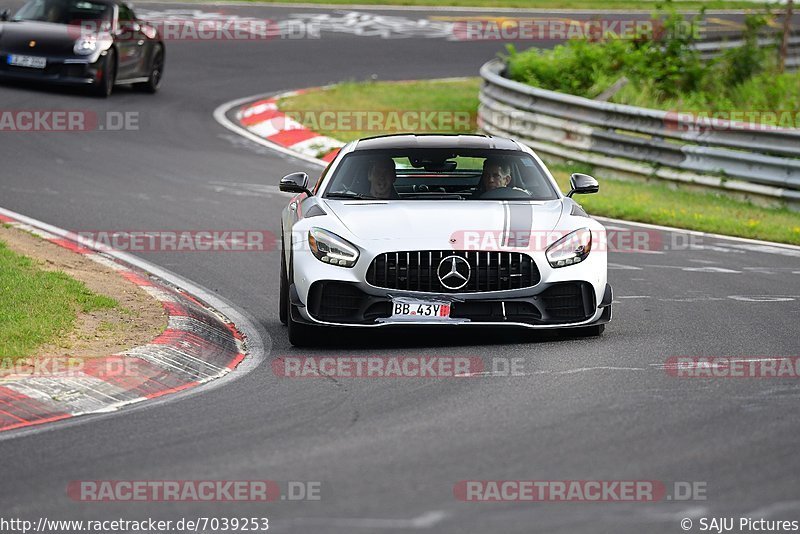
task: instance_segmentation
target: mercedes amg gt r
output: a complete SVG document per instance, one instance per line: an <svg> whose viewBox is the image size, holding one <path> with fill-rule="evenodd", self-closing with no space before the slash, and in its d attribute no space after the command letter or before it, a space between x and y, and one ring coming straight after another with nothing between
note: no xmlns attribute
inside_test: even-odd
<svg viewBox="0 0 800 534"><path fill-rule="evenodd" d="M165 46L156 29L138 18L127 4L119 0L30 0L11 17L7 10L0 14L0 78L69 85L81 85L89 87L94 94L103 97L109 96L115 85L132 84L148 92L156 92L161 85L165 61Z"/></svg>
<svg viewBox="0 0 800 534"><path fill-rule="evenodd" d="M306 173L293 173L280 180L280 191L296 193L282 214L282 247L280 281L280 319L287 326L291 344L306 344L315 339L316 329L325 326L381 328L403 325L510 326L535 329L578 329L579 335L600 335L611 316L612 289L608 283L604 226L588 216L571 195L598 192L598 181L585 174L572 174L569 194L563 195L545 165L530 148L513 140L481 135L420 135L402 134L363 139L345 145L311 189Z"/></svg>

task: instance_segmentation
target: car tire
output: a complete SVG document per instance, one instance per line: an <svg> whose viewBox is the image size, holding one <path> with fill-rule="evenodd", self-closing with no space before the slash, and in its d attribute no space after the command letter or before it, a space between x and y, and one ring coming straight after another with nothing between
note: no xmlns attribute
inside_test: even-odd
<svg viewBox="0 0 800 534"><path fill-rule="evenodd" d="M287 324L288 336L290 344L297 347L307 347L313 345L315 327L295 321L293 315L296 309L287 298Z"/></svg>
<svg viewBox="0 0 800 534"><path fill-rule="evenodd" d="M116 78L117 63L116 60L116 52L114 48L110 48L104 57L103 55L101 70L102 74L100 82L92 86L92 91L95 96L102 98L107 98L112 94Z"/></svg>
<svg viewBox="0 0 800 534"><path fill-rule="evenodd" d="M164 49L161 45L157 45L153 55L153 59L150 72L148 77L148 81L136 84L136 87L147 93L156 93L160 87L163 78L165 59Z"/></svg>
<svg viewBox="0 0 800 534"><path fill-rule="evenodd" d="M605 329L605 323L600 325L596 325L575 329L575 334L580 337L598 337L602 335Z"/></svg>
<svg viewBox="0 0 800 534"><path fill-rule="evenodd" d="M283 325L287 325L288 321L289 289L289 285L286 266L284 247L282 243L281 250L280 281L279 298L279 317L280 321Z"/></svg>
<svg viewBox="0 0 800 534"><path fill-rule="evenodd" d="M297 308L292 303L289 294L289 280L291 279L289 273L294 271L290 267L286 266L286 295L285 302L288 336L290 344L297 347L305 347L314 345L314 337L316 328L312 325L305 324L294 320L294 317L297 312Z"/></svg>

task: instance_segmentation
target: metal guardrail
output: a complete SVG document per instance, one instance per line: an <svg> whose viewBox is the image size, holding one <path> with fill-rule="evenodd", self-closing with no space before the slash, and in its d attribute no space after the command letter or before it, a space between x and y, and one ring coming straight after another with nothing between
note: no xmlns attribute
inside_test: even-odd
<svg viewBox="0 0 800 534"><path fill-rule="evenodd" d="M502 77L505 66L500 60L492 60L481 67L482 86L478 116L480 128L490 134L516 138L539 152L625 173L695 184L746 194L777 199L794 207L800 207L800 129L767 128L747 123L708 119L689 113L671 112L610 103L542 89ZM800 50L800 36L792 45ZM703 43L708 53L714 48Z"/></svg>
<svg viewBox="0 0 800 534"><path fill-rule="evenodd" d="M745 41L741 39L715 39L695 43L694 48L699 51L701 59L708 60L717 57L727 50L740 47L744 45ZM800 34L793 33L789 40L789 53L786 62L787 69L795 69L800 68ZM773 34L757 38L757 42L760 47L773 47L777 48L780 44L780 34Z"/></svg>

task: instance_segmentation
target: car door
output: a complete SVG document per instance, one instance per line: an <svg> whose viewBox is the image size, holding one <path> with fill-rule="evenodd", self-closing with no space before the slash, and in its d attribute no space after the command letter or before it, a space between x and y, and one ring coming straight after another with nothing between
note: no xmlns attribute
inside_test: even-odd
<svg viewBox="0 0 800 534"><path fill-rule="evenodd" d="M147 40L143 33L133 11L125 3L119 3L118 8L118 28L116 36L117 48L119 52L118 63L117 80L124 80L143 76L143 65L145 58L145 44Z"/></svg>

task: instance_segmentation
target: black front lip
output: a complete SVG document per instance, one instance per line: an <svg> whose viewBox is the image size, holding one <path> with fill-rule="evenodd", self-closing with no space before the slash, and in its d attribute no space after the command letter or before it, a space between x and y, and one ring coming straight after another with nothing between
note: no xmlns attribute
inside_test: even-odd
<svg viewBox="0 0 800 534"><path fill-rule="evenodd" d="M44 82L61 85L90 85L95 83L96 79L90 76L84 77L75 77L63 76L58 74L50 75L41 75L29 74L17 71L13 72L5 71L0 70L0 78L12 80L27 81L35 81Z"/></svg>
<svg viewBox="0 0 800 534"><path fill-rule="evenodd" d="M387 289L383 295L368 294L364 292L358 310L346 319L333 320L320 314L321 306L321 290L317 292L316 301L305 304L301 302L293 284L290 290L290 299L293 305L299 308L305 308L305 312L315 321L342 326L411 326L419 324L433 324L442 325L453 324L460 320L462 325L503 325L537 327L559 327L568 328L607 323L611 318L611 286L607 284L603 299L597 304L591 283L581 281L568 282L544 283L537 286L535 293L512 297L484 296L472 294L468 300L449 295L435 294L428 294L429 301L442 299L454 301L451 311L452 324L445 321L437 322L384 323L389 314L376 317L374 311L382 304L391 305L392 298L403 297L426 300L424 296ZM546 300L549 290L569 285L577 286L581 298L582 316L558 317ZM596 315L598 309L603 309L603 314L594 322L586 322ZM297 321L315 324L305 319L297 312ZM558 298L557 294L548 298Z"/></svg>

